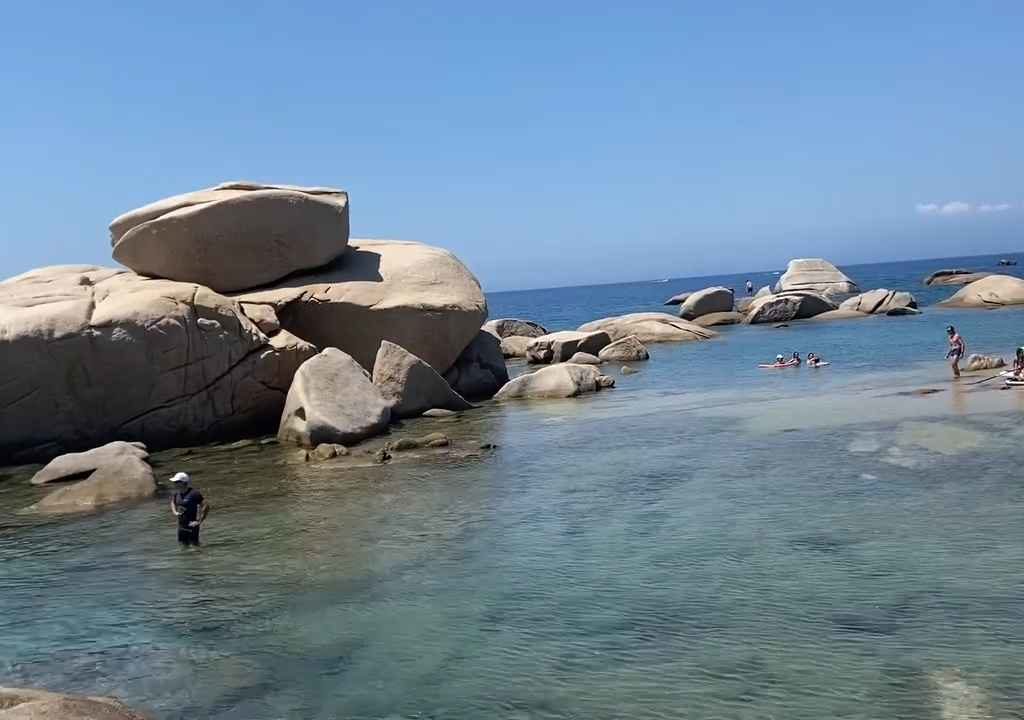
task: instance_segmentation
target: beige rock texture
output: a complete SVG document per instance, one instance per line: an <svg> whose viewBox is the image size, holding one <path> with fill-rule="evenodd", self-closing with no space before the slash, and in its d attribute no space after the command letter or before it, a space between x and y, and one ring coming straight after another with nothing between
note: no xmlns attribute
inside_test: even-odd
<svg viewBox="0 0 1024 720"><path fill-rule="evenodd" d="M876 289L849 298L840 304L840 309L852 310L868 314L885 314L896 308L917 308L917 302L913 295L907 292L884 289Z"/></svg>
<svg viewBox="0 0 1024 720"><path fill-rule="evenodd" d="M712 327L733 325L742 323L745 317L742 313L734 311L729 312L722 312L710 313L697 318L692 322L706 328Z"/></svg>
<svg viewBox="0 0 1024 720"><path fill-rule="evenodd" d="M608 345L601 350L598 356L602 361L615 362L645 361L650 358L649 352L645 345L635 336L627 336Z"/></svg>
<svg viewBox="0 0 1024 720"><path fill-rule="evenodd" d="M499 401L521 399L529 400L540 399L569 398L615 385L613 379L600 373L599 369L591 365L580 365L568 363L560 363L517 377L504 386L494 398Z"/></svg>
<svg viewBox="0 0 1024 720"><path fill-rule="evenodd" d="M990 275L963 287L950 298L938 304L948 307L977 308L993 309L1007 306L1024 304L1024 279L1005 275Z"/></svg>
<svg viewBox="0 0 1024 720"><path fill-rule="evenodd" d="M391 407L391 417L400 418L416 417L433 408L442 408L456 411L469 409L473 406L460 395L428 364L403 348L388 341L383 341L378 351L371 380Z"/></svg>
<svg viewBox="0 0 1024 720"><path fill-rule="evenodd" d="M527 348L527 360L531 363L559 363L568 361L577 351L594 355L599 353L601 349L612 342L607 332L600 331L560 331L532 339Z"/></svg>
<svg viewBox="0 0 1024 720"><path fill-rule="evenodd" d="M59 454L92 448L117 439L140 441L155 449L262 432L274 426L296 367L316 352L309 344L283 332L269 339L242 311L237 302L196 284L143 278L128 271L90 266L57 266L35 270L0 283L0 453L0 461L47 460Z"/></svg>
<svg viewBox="0 0 1024 720"><path fill-rule="evenodd" d="M822 294L815 291L786 291L777 294L765 296L755 299L749 308L744 323L749 324L759 324L787 322L791 320L812 318L823 313L838 309L836 304Z"/></svg>
<svg viewBox="0 0 1024 720"><path fill-rule="evenodd" d="M48 463L31 478L30 483L34 485L41 485L61 481L66 481L86 476L101 467L126 456L145 460L150 456L144 444L136 442L115 441L85 452L64 454L55 458Z"/></svg>
<svg viewBox="0 0 1024 720"><path fill-rule="evenodd" d="M155 494L156 484L152 469L146 460L134 455L126 454L112 459L99 466L88 478L60 488L47 495L34 505L33 509L46 514L64 514L93 511L109 505L147 498Z"/></svg>
<svg viewBox="0 0 1024 720"><path fill-rule="evenodd" d="M599 357L588 353L581 352L577 352L570 358L568 362L573 364L588 365L599 365L603 362Z"/></svg>
<svg viewBox="0 0 1024 720"><path fill-rule="evenodd" d="M491 333L481 330L469 345L464 349L450 369L444 374L444 378L455 391L467 399L476 400L489 399L508 381L509 377L500 340Z"/></svg>
<svg viewBox="0 0 1024 720"><path fill-rule="evenodd" d="M989 272L976 272L965 269L943 269L934 272L924 279L924 284L929 286L938 285L965 285L993 274Z"/></svg>
<svg viewBox="0 0 1024 720"><path fill-rule="evenodd" d="M525 358L527 355L527 348L534 338L523 336L512 336L501 339L500 343L500 347L503 357L508 358Z"/></svg>
<svg viewBox="0 0 1024 720"><path fill-rule="evenodd" d="M418 243L387 240L352 240L345 254L329 266L310 273L296 274L265 288L233 296L242 302L271 304L283 328L321 348L336 347L352 355L360 365L371 371L380 343L385 339L406 349L444 374L478 333L487 315L486 301L477 279L450 251Z"/></svg>
<svg viewBox="0 0 1024 720"><path fill-rule="evenodd" d="M971 354L967 359L965 367L966 371L978 371L996 369L1005 367L1007 363L1002 357L979 354Z"/></svg>
<svg viewBox="0 0 1024 720"><path fill-rule="evenodd" d="M677 306L682 304L692 293L688 291L674 295L666 300L662 305L669 306Z"/></svg>
<svg viewBox="0 0 1024 720"><path fill-rule="evenodd" d="M201 284L219 292L238 291L276 281L294 272L316 268L329 263L344 252L349 238L348 195L340 190L246 183L225 183L215 187L166 198L121 215L112 222L110 228L114 259L142 275Z"/></svg>
<svg viewBox="0 0 1024 720"><path fill-rule="evenodd" d="M665 313L650 312L628 314L595 320L580 326L579 331L584 332L602 331L607 333L613 342L632 335L645 344L665 342L684 342L709 339L717 337L717 333L693 323Z"/></svg>
<svg viewBox="0 0 1024 720"><path fill-rule="evenodd" d="M134 711L117 699L104 697L88 697L49 692L32 689L1 687L0 692L0 720L150 720L149 716Z"/></svg>
<svg viewBox="0 0 1024 720"><path fill-rule="evenodd" d="M862 319L870 317L869 314L854 310L841 308L834 310L828 311L817 315L809 319L815 322L824 322L836 320L855 319Z"/></svg>
<svg viewBox="0 0 1024 720"><path fill-rule="evenodd" d="M735 298L733 291L724 287L718 286L703 289L692 293L681 303L679 314L681 318L688 320L694 320L702 316L714 313L725 313L734 311Z"/></svg>
<svg viewBox="0 0 1024 720"><path fill-rule="evenodd" d="M548 334L548 330L541 325L532 321L512 318L502 318L488 321L483 325L482 330L502 339L515 336L532 338Z"/></svg>
<svg viewBox="0 0 1024 720"><path fill-rule="evenodd" d="M391 418L391 404L383 395L364 368L351 356L337 348L329 347L305 362L298 368L288 392L278 431L278 440L312 448L324 443L350 445L385 431Z"/></svg>
<svg viewBox="0 0 1024 720"><path fill-rule="evenodd" d="M780 278L775 288L776 292L795 290L812 290L829 294L840 294L855 293L859 291L857 284L844 274L834 265L826 260L820 258L792 259L788 265L787 269Z"/></svg>

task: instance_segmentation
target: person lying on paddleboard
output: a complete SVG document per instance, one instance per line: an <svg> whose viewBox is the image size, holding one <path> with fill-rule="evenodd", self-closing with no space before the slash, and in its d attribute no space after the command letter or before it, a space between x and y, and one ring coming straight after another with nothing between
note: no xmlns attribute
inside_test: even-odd
<svg viewBox="0 0 1024 720"><path fill-rule="evenodd" d="M963 339L956 330L954 326L951 325L947 327L947 332L950 348L946 356L950 363L955 378L959 378L961 374L959 366L960 361L966 353L966 345Z"/></svg>

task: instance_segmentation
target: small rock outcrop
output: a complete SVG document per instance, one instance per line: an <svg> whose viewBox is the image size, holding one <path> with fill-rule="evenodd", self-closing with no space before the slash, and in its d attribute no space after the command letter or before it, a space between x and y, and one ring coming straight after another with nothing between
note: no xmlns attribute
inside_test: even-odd
<svg viewBox="0 0 1024 720"><path fill-rule="evenodd" d="M1005 275L989 275L962 288L950 298L938 304L948 307L977 308L997 308L1007 306L1024 304L1024 279Z"/></svg>
<svg viewBox="0 0 1024 720"><path fill-rule="evenodd" d="M662 305L669 306L676 306L680 305L689 298L692 293L690 292L684 292L675 295L667 299Z"/></svg>
<svg viewBox="0 0 1024 720"><path fill-rule="evenodd" d="M869 314L854 310L840 308L835 310L828 311L815 316L809 319L815 322L824 322L836 320L855 319L861 319L870 317Z"/></svg>
<svg viewBox="0 0 1024 720"><path fill-rule="evenodd" d="M482 400L490 398L508 381L509 377L500 340L491 333L481 330L469 345L464 349L450 369L445 373L444 378L453 389L463 397L473 400Z"/></svg>
<svg viewBox="0 0 1024 720"><path fill-rule="evenodd" d="M28 689L2 687L0 691L0 720L149 720L147 716L133 710L115 698L79 696Z"/></svg>
<svg viewBox="0 0 1024 720"><path fill-rule="evenodd" d="M243 303L269 304L274 308L283 328L321 348L336 347L351 355L365 368L371 371L380 343L385 339L406 349L444 374L478 333L487 315L486 301L477 279L450 251L418 243L382 240L352 240L344 256L320 270L292 275L274 285L234 296Z"/></svg>
<svg viewBox="0 0 1024 720"><path fill-rule="evenodd" d="M835 304L822 294L811 291L788 291L756 299L750 306L745 320L746 324L771 324L787 322L796 319L807 319L837 309Z"/></svg>
<svg viewBox="0 0 1024 720"><path fill-rule="evenodd" d="M839 305L840 309L852 310L868 314L888 314L890 310L897 308L908 308L917 309L917 302L913 295L907 292L895 291L884 289L876 289L847 299Z"/></svg>
<svg viewBox="0 0 1024 720"><path fill-rule="evenodd" d="M619 362L646 361L650 357L648 349L636 336L628 336L612 343L601 350L598 356L602 361Z"/></svg>
<svg viewBox="0 0 1024 720"><path fill-rule="evenodd" d="M684 342L710 339L718 335L714 331L704 328L696 324L668 314L652 312L653 313L636 313L600 319L585 324L579 327L579 332L589 332L602 331L607 333L613 341L634 335L640 342L647 344L665 342Z"/></svg>
<svg viewBox="0 0 1024 720"><path fill-rule="evenodd" d="M789 262L786 270L780 278L775 288L776 292L796 290L811 290L826 294L846 294L860 292L856 283L844 274L834 265L826 260L819 258L795 259Z"/></svg>
<svg viewBox="0 0 1024 720"><path fill-rule="evenodd" d="M934 272L924 279L924 284L928 286L939 285L965 285L993 274L988 272L977 272L965 269L943 269Z"/></svg>
<svg viewBox="0 0 1024 720"><path fill-rule="evenodd" d="M734 311L729 312L724 312L710 313L697 318L692 322L706 328L712 327L733 325L742 323L745 318L744 314Z"/></svg>
<svg viewBox="0 0 1024 720"><path fill-rule="evenodd" d="M121 454L103 463L85 479L60 488L47 495L34 505L33 509L43 513L62 514L92 511L108 505L147 498L155 494L156 484L152 469L146 460L132 454Z"/></svg>
<svg viewBox="0 0 1024 720"><path fill-rule="evenodd" d="M149 456L144 443L115 441L88 451L61 455L49 462L31 478L30 483L34 485L41 485L61 481L83 479L94 471L123 457L133 457L145 461Z"/></svg>
<svg viewBox="0 0 1024 720"><path fill-rule="evenodd" d="M383 432L388 426L391 415L391 404L373 383L368 373L348 354L335 348L327 348L300 366L289 389L277 436L283 442L291 442L310 449L324 443L349 445Z"/></svg>
<svg viewBox="0 0 1024 720"><path fill-rule="evenodd" d="M392 417L397 418L415 417L432 408L443 408L453 410L465 410L473 407L460 395L428 364L403 348L388 341L382 341L375 360L372 381L386 401L390 404Z"/></svg>
<svg viewBox="0 0 1024 720"><path fill-rule="evenodd" d="M504 358L525 358L527 355L527 348L534 338L525 336L512 336L501 339L500 343L500 350Z"/></svg>
<svg viewBox="0 0 1024 720"><path fill-rule="evenodd" d="M495 400L570 398L614 385L614 379L604 375L594 366L560 363L517 377L504 386L496 396Z"/></svg>
<svg viewBox="0 0 1024 720"><path fill-rule="evenodd" d="M599 365L603 362L599 357L591 354L581 352L577 352L569 359L569 363L584 365Z"/></svg>
<svg viewBox="0 0 1024 720"><path fill-rule="evenodd" d="M694 320L702 316L715 313L733 312L735 299L733 291L727 288L718 286L706 288L692 293L681 303L679 315L686 320Z"/></svg>
<svg viewBox="0 0 1024 720"><path fill-rule="evenodd" d="M612 341L608 333L601 331L560 331L532 339L527 347L526 358L531 363L559 363L568 361L577 351L595 355Z"/></svg>
<svg viewBox="0 0 1024 720"><path fill-rule="evenodd" d="M1006 362L1002 357L977 354L971 354L967 359L965 367L966 371L978 371L1002 368L1006 366Z"/></svg>
<svg viewBox="0 0 1024 720"><path fill-rule="evenodd" d="M548 334L548 330L541 325L532 321L512 318L501 318L486 322L481 329L501 339L515 336L533 338Z"/></svg>
<svg viewBox="0 0 1024 720"><path fill-rule="evenodd" d="M349 237L348 195L342 190L245 183L224 183L216 187L167 198L121 215L109 225L114 259L140 274L200 284L219 292L239 291L272 282L295 272L323 266L344 253Z"/></svg>
<svg viewBox="0 0 1024 720"><path fill-rule="evenodd" d="M757 299L768 296L773 294L770 286L763 286L752 296L739 298L741 299L736 300L736 311L745 314L749 309L752 303Z"/></svg>

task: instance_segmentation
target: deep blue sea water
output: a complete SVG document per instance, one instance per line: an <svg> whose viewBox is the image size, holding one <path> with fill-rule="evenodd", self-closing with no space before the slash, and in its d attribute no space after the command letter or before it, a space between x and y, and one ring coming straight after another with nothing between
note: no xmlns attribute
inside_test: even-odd
<svg viewBox="0 0 1024 720"><path fill-rule="evenodd" d="M1007 354L1024 340L1024 311L952 311L932 306L956 288L923 288L921 278L944 265L993 270L992 256L843 268L866 289L883 286L914 291L925 312L915 317L726 328L711 342L651 346L652 359L608 391L573 400L484 406L459 418L409 421L394 434L448 433L452 449L397 457L387 466L356 462L305 463L278 446L160 452L154 459L158 476L189 470L214 506L200 552L177 548L165 490L155 500L95 515L46 521L17 512L42 494L25 483L33 468L0 470L0 683L118 696L162 719L390 718L902 718L1024 718L1024 423L1024 393L987 384L952 383L945 363L945 324L959 325L973 350ZM529 318L562 330L602 316L654 310L671 294L714 284L772 283L770 273L490 294L491 315ZM756 364L793 350L818 352L835 363L823 370L764 371Z"/></svg>

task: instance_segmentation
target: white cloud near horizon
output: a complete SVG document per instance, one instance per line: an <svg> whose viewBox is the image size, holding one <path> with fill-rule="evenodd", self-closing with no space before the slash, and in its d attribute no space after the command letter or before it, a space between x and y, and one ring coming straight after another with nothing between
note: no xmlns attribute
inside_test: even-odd
<svg viewBox="0 0 1024 720"><path fill-rule="evenodd" d="M1003 212L1009 210L1013 207L1010 203L981 203L975 206L970 203L956 200L943 203L917 203L914 208L918 214L927 215L956 216L975 212L984 214Z"/></svg>

